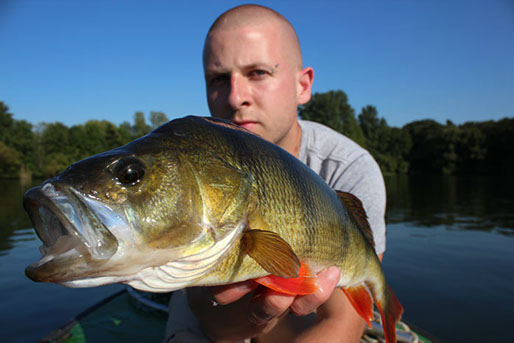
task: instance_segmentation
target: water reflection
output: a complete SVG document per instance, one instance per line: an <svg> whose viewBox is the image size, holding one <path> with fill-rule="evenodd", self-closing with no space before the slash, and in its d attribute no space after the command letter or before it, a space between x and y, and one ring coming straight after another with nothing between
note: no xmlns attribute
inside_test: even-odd
<svg viewBox="0 0 514 343"><path fill-rule="evenodd" d="M510 235L514 234L514 218L513 207L514 181L505 177L485 176L445 176L423 175L407 176L403 175L385 176L388 194L387 223L393 223L408 222L412 225L425 227L440 226L450 226L454 229L492 231Z"/></svg>
<svg viewBox="0 0 514 343"><path fill-rule="evenodd" d="M6 250L12 249L13 245L11 240L9 239L17 229L26 229L32 227L31 223L23 208L22 203L23 195L25 191L40 183L40 181L36 181L26 184L21 183L17 180L0 180L0 190L2 190L0 197L0 254Z"/></svg>

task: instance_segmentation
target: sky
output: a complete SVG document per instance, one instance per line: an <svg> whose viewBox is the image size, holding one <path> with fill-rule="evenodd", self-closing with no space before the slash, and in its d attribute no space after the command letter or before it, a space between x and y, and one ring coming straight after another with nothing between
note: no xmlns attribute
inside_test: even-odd
<svg viewBox="0 0 514 343"><path fill-rule="evenodd" d="M244 2L224 0L203 1L57 0L0 0L0 100L6 104L16 120L26 120L35 125L41 122L61 122L68 126L85 123L88 119L107 120L117 124L127 121L133 123L134 112L162 111L171 119L189 115L208 115L201 56L205 35L211 24L222 12ZM390 126L400 127L415 120L432 119L444 124L449 119L457 125L468 121L497 120L506 117L514 117L514 0L404 0L327 0L321 1L253 1L271 7L285 16L296 29L302 47L304 65L313 67L315 72L313 93L342 89L347 95L358 116L363 106L373 105Z"/></svg>

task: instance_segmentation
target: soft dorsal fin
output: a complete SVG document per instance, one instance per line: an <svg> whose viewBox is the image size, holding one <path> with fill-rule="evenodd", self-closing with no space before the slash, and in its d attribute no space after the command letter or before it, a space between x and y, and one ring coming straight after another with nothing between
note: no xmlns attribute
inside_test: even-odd
<svg viewBox="0 0 514 343"><path fill-rule="evenodd" d="M336 191L336 192L347 211L350 216L360 230L373 247L375 246L374 241L373 234L368 222L366 213L363 207L362 203L357 197L350 193L340 191Z"/></svg>
<svg viewBox="0 0 514 343"><path fill-rule="evenodd" d="M271 231L253 229L245 232L243 236L243 241L245 252L251 257L263 268L271 274L284 278L293 278L299 276L300 268L300 262L290 245L277 234Z"/></svg>

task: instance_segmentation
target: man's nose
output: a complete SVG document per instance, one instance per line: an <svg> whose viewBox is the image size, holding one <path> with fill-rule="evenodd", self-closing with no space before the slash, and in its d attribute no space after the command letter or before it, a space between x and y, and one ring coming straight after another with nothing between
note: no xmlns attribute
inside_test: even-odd
<svg viewBox="0 0 514 343"><path fill-rule="evenodd" d="M234 73L231 77L231 81L229 97L228 101L232 109L237 110L241 108L250 104L249 89L248 81L243 76L239 75L234 75Z"/></svg>

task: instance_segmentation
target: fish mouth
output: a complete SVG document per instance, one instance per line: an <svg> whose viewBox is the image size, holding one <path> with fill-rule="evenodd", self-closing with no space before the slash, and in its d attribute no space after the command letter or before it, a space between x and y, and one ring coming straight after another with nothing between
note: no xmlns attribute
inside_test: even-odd
<svg viewBox="0 0 514 343"><path fill-rule="evenodd" d="M82 276L91 270L90 264L103 264L118 250L118 241L88 203L85 196L72 187L65 187L47 183L42 186L34 188L25 193L23 204L30 217L36 232L43 245L40 245L41 259L26 268L25 273L32 280L42 282L55 282L59 283L77 278L78 274Z"/></svg>

